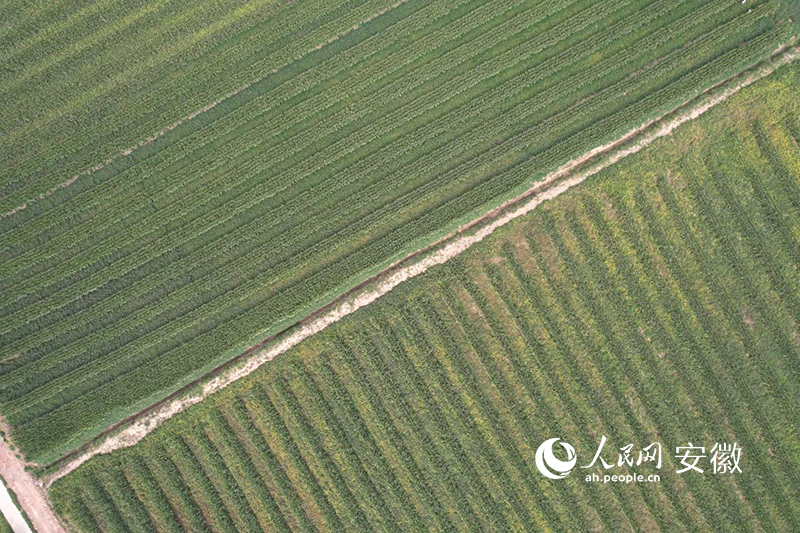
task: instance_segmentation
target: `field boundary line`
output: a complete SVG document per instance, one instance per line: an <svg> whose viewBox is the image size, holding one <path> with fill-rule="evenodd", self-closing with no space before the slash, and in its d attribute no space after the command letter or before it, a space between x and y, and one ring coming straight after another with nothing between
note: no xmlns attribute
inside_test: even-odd
<svg viewBox="0 0 800 533"><path fill-rule="evenodd" d="M90 442L63 456L48 466L56 470L42 477L47 487L94 456L134 445L166 420L253 372L261 366L344 317L373 302L400 284L460 254L511 221L528 213L544 202L554 198L622 159L641 150L656 140L669 134L679 126L698 117L749 85L769 75L782 66L800 59L800 48L793 39L766 58L704 91L690 100L657 117L629 131L615 140L595 148L572 160L535 182L525 192L467 223L430 245L408 255L283 331L264 340L162 400L110 427Z"/></svg>
<svg viewBox="0 0 800 533"><path fill-rule="evenodd" d="M128 156L136 150L145 146L160 138L185 123L210 110L270 76L275 74L308 55L319 50L349 34L388 12L408 2L410 0L399 0L393 4L369 16L346 30L311 48L295 57L283 66L274 69L267 74L256 78L227 93L205 106L176 121L154 134L123 150L117 154L75 175L69 179L54 186L39 195L0 215L0 219L4 219L24 209L36 201L41 200L72 184L82 176L89 175L106 167L122 157Z"/></svg>

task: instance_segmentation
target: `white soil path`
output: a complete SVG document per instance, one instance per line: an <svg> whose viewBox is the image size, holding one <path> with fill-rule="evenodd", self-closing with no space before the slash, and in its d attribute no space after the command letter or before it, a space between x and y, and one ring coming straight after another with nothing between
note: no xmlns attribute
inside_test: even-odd
<svg viewBox="0 0 800 533"><path fill-rule="evenodd" d="M42 483L36 480L33 475L25 470L25 463L12 451L4 438L0 438L0 476L7 487L14 492L22 509L28 517L37 533L66 533L51 507ZM23 518L24 529L9 520L15 533L30 532ZM2 502L3 498L0 494L0 506L3 506L3 514L11 519L13 511L9 509L9 514ZM8 428L6 423L0 422L0 426L7 433Z"/></svg>

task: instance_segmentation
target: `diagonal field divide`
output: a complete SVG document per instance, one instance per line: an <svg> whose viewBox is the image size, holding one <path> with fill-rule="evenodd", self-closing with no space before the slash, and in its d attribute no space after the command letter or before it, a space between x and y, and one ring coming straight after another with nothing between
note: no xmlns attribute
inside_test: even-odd
<svg viewBox="0 0 800 533"><path fill-rule="evenodd" d="M48 473L42 479L47 487L94 456L134 445L166 420L251 373L267 362L344 317L373 302L401 283L460 254L512 220L529 212L545 201L552 199L623 158L639 151L657 139L666 136L679 126L701 115L750 84L770 74L779 68L800 58L800 48L794 39L766 58L710 88L668 112L632 130L615 140L591 150L565 164L536 182L524 193L464 225L438 241L407 256L281 332L252 347L162 400L108 428L90 442L65 455L47 467Z"/></svg>

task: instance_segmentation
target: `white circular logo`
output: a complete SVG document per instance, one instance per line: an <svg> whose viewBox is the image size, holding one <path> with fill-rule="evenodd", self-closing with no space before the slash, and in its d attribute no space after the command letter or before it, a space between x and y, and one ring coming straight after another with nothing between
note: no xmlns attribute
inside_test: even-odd
<svg viewBox="0 0 800 533"><path fill-rule="evenodd" d="M551 479L560 479L567 476L576 463L577 459L574 448L569 444L565 442L560 442L567 454L567 461L562 461L555 457L553 453L553 445L561 439L557 438L552 438L543 442L537 450L535 457L536 466L543 475Z"/></svg>

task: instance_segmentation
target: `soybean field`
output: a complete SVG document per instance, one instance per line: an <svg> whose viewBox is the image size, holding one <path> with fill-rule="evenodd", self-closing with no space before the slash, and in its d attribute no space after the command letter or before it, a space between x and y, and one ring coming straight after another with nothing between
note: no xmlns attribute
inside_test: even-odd
<svg viewBox="0 0 800 533"><path fill-rule="evenodd" d="M0 223L0 410L12 429L13 440L31 461L48 465L118 421L149 406L324 305L373 274L522 191L555 167L665 112L772 53L797 34L796 6L787 0L601 0L461 0L298 2L62 2L38 10L10 3L5 10L0 85L0 194L4 215Z"/></svg>
<svg viewBox="0 0 800 533"><path fill-rule="evenodd" d="M749 87L701 117L505 227L454 260L434 268L332 326L237 383L166 422L137 445L94 458L50 487L55 506L76 531L630 531L797 531L800 527L800 329L800 67L791 65ZM629 443L665 442L660 483L605 484L584 482L584 474L603 470L598 466L555 481L540 475L533 462L538 444L557 436L592 455L603 435L615 451ZM723 439L742 445L741 473L676 472L675 446Z"/></svg>

